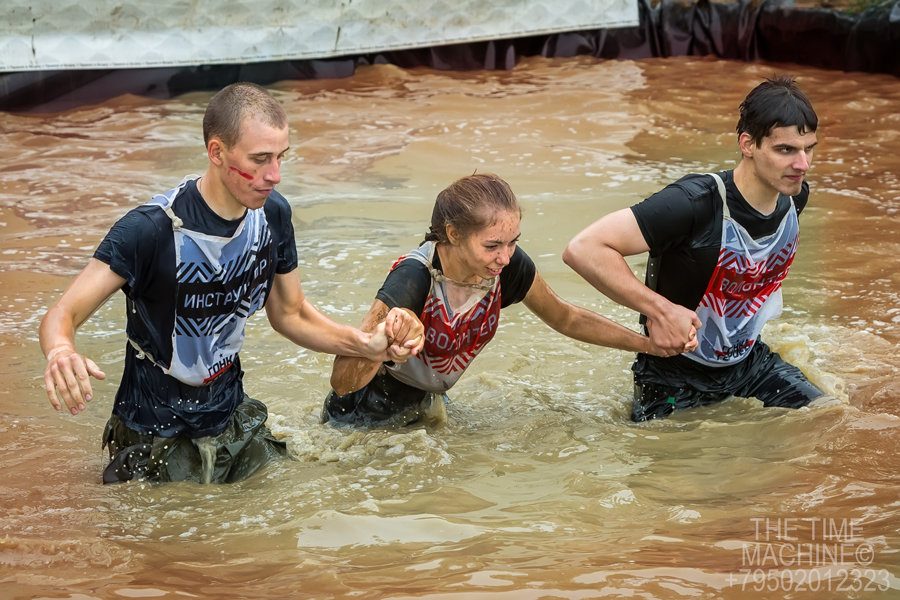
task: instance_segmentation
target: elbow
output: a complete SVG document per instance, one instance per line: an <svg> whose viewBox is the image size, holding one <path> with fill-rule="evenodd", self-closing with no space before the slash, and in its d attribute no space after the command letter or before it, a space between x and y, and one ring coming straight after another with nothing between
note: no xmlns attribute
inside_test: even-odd
<svg viewBox="0 0 900 600"><path fill-rule="evenodd" d="M266 315L269 323L273 330L284 337L288 337L287 333L287 320L284 314L271 309L267 303L266 308Z"/></svg>
<svg viewBox="0 0 900 600"><path fill-rule="evenodd" d="M571 268L573 267L573 256L574 252L572 246L572 242L569 242L565 248L562 254L562 259L564 263Z"/></svg>
<svg viewBox="0 0 900 600"><path fill-rule="evenodd" d="M274 321L270 319L269 323L273 330L277 333L281 335L286 337L285 334L284 329L281 323L277 321Z"/></svg>
<svg viewBox="0 0 900 600"><path fill-rule="evenodd" d="M356 385L357 380L346 357L336 356L334 362L330 379L330 384L333 391L340 396L348 394L357 390L360 386Z"/></svg>
<svg viewBox="0 0 900 600"><path fill-rule="evenodd" d="M330 380L330 384L333 391L339 396L343 396L353 391L350 387L346 382L341 380L335 373L332 373Z"/></svg>
<svg viewBox="0 0 900 600"><path fill-rule="evenodd" d="M562 254L562 259L565 264L572 269L578 272L580 267L579 256L580 256L579 243L577 238L570 241L565 248Z"/></svg>
<svg viewBox="0 0 900 600"><path fill-rule="evenodd" d="M329 383L333 391L340 395L344 395L346 392L342 388L341 378L339 375L338 362L341 358L338 356L334 356Z"/></svg>

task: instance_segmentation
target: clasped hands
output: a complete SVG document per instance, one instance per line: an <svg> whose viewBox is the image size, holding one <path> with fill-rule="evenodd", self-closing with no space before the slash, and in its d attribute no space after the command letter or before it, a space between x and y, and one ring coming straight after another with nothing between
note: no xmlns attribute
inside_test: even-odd
<svg viewBox="0 0 900 600"><path fill-rule="evenodd" d="M647 318L646 325L652 349L651 354L667 357L694 351L698 347L697 330L703 325L695 312L683 307L673 304L669 312L657 319Z"/></svg>
<svg viewBox="0 0 900 600"><path fill-rule="evenodd" d="M384 321L379 322L372 334L369 344L370 349L377 353L386 352L387 360L399 363L405 362L420 352L424 345L424 326L418 318L410 309L395 307L389 311Z"/></svg>

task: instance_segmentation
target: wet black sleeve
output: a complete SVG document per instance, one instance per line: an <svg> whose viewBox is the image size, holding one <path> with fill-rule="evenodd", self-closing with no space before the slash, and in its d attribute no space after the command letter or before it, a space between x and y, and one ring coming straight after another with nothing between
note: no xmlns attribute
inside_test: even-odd
<svg viewBox="0 0 900 600"><path fill-rule="evenodd" d="M272 228L273 239L276 244L276 261L275 272L279 274L289 273L298 267L298 257L293 226L291 219L291 208L286 199L274 190L265 203L265 209L267 220Z"/></svg>
<svg viewBox="0 0 900 600"><path fill-rule="evenodd" d="M418 260L411 258L407 258L394 267L377 293L376 298L382 301L389 309L396 307L407 308L417 315L421 315L431 284L431 276L426 266Z"/></svg>
<svg viewBox="0 0 900 600"><path fill-rule="evenodd" d="M721 240L721 201L715 181L707 175L689 175L672 184L631 208L650 251L650 256L656 260L658 278L655 284L655 290L670 301L694 309L702 296L718 257Z"/></svg>
<svg viewBox="0 0 900 600"><path fill-rule="evenodd" d="M170 244L161 244L162 234L171 238L171 222L162 210L156 208L151 211L143 206L130 211L114 224L97 248L93 256L110 267L113 272L126 280L125 289L127 294L140 294L146 289L154 286L157 274L153 266L163 257L163 264L171 264L174 271L174 247Z"/></svg>
<svg viewBox="0 0 900 600"><path fill-rule="evenodd" d="M520 302L525 298L533 283L536 270L533 260L517 245L509 264L502 271L500 276L501 308Z"/></svg>
<svg viewBox="0 0 900 600"><path fill-rule="evenodd" d="M674 247L687 243L693 236L697 221L696 211L699 205L693 200L702 189L695 185L685 186L686 177L673 183L641 202L631 207L645 241L650 249L650 254L655 257ZM711 204L707 211L713 210ZM712 178L708 177L714 186ZM687 176L692 178L697 176Z"/></svg>

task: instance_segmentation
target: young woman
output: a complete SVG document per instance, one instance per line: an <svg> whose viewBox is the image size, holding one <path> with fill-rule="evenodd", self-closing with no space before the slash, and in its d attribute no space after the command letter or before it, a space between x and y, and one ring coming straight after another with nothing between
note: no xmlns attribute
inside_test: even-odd
<svg viewBox="0 0 900 600"><path fill-rule="evenodd" d="M323 421L338 425L369 426L402 426L418 420L431 402L451 388L496 332L501 309L521 301L552 328L565 335L584 342L638 352L661 354L648 338L595 313L573 305L559 298L538 274L533 262L519 246L521 210L508 184L494 174L477 174L457 180L437 196L430 229L421 246L396 261L359 328L372 332L393 308L399 308L419 316L425 331L425 345L422 351L402 364L374 362L363 357L336 356L330 381L333 389L324 402Z"/></svg>

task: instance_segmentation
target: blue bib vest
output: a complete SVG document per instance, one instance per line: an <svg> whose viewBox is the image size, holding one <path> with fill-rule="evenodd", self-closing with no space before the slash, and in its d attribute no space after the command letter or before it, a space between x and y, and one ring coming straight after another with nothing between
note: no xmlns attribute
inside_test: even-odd
<svg viewBox="0 0 900 600"><path fill-rule="evenodd" d="M138 358L150 360L166 374L185 384L200 386L208 384L233 364L243 343L245 326L248 317L264 306L266 298L269 249L272 239L263 209L248 210L232 237L218 237L187 229L172 210L174 200L191 178L186 178L178 187L154 197L148 204L164 210L172 221L176 260L174 328L171 333L172 357L170 364L163 364L132 342L138 353Z"/></svg>

